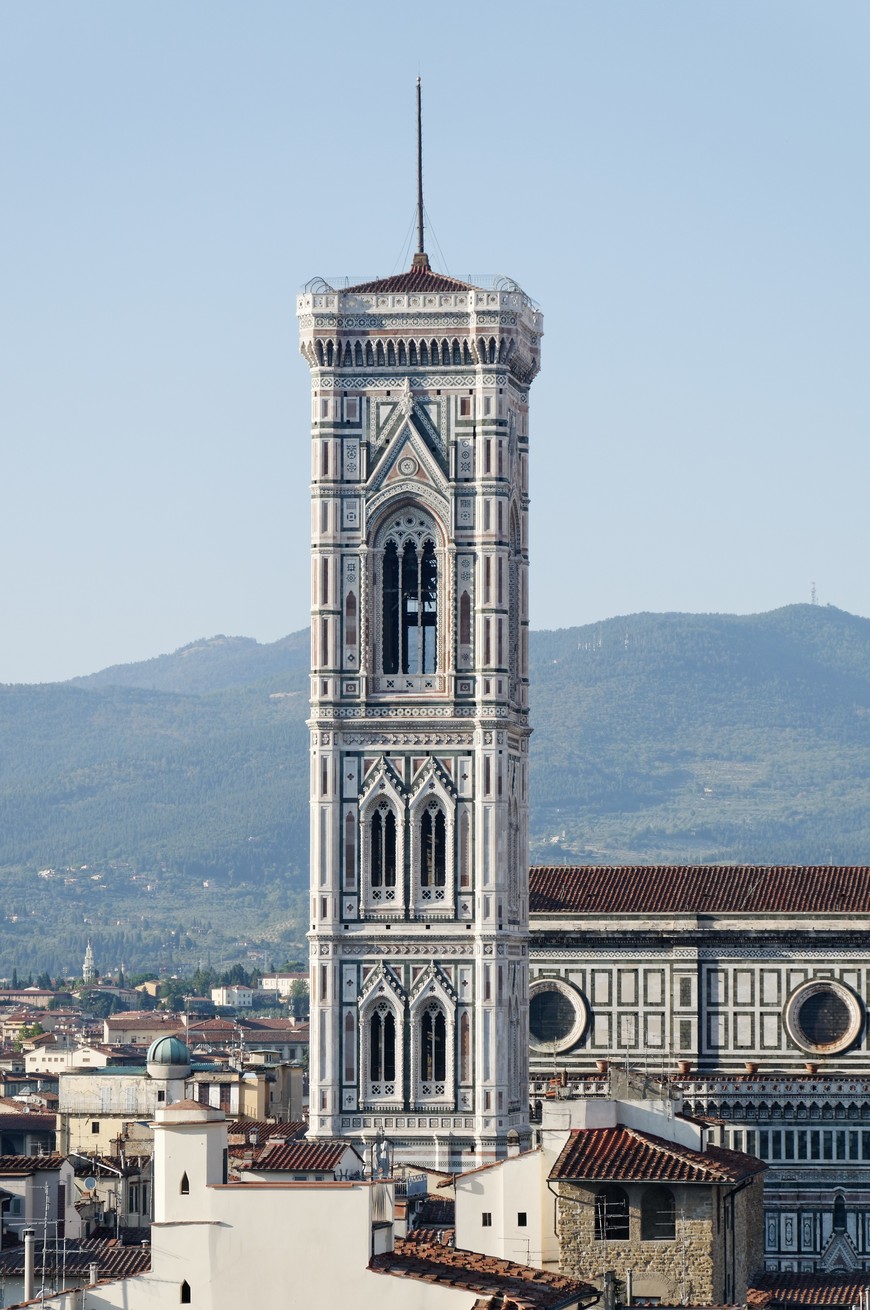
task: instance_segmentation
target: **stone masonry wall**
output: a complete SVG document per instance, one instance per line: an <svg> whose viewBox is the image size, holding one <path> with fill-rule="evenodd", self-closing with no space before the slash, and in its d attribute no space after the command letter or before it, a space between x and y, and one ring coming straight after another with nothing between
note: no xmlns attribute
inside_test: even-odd
<svg viewBox="0 0 870 1310"><path fill-rule="evenodd" d="M630 1214L629 1241L596 1240L594 1198L598 1188L564 1183L559 1185L558 1221L560 1244L560 1271L601 1286L604 1272L612 1269L623 1285L630 1271L634 1296L660 1298L665 1304L700 1305L722 1303L724 1288L724 1244L713 1187L673 1187L676 1210L676 1240L641 1240L640 1208L644 1185L626 1185Z"/></svg>

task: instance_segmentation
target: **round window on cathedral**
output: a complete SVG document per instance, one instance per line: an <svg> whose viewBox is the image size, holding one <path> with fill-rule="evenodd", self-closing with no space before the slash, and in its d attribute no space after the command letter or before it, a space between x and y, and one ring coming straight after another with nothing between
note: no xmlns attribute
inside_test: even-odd
<svg viewBox="0 0 870 1310"><path fill-rule="evenodd" d="M821 979L802 984L788 998L784 1015L786 1028L793 1042L803 1050L817 1054L835 1054L846 1050L859 1036L863 1022L863 1008L857 995L846 985L832 979Z"/></svg>
<svg viewBox="0 0 870 1310"><path fill-rule="evenodd" d="M567 1050L578 1042L586 1030L589 1014L587 1003L584 998L573 986L558 979L550 978L540 978L530 984L529 1026L531 1047L538 1052L556 1053Z"/></svg>

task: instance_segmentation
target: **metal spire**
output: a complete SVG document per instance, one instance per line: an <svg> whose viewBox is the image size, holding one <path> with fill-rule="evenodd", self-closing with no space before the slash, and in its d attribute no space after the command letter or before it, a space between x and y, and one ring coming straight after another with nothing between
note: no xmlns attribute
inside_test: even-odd
<svg viewBox="0 0 870 1310"><path fill-rule="evenodd" d="M412 268L430 269L429 260L424 248L424 220L422 166L422 120L421 79L418 75L416 82L417 112L417 218L418 240L417 252L413 257Z"/></svg>

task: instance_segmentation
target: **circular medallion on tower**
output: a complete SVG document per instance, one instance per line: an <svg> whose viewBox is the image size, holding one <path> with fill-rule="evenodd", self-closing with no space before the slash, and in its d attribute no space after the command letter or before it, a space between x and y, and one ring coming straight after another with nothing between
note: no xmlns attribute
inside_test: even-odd
<svg viewBox="0 0 870 1310"><path fill-rule="evenodd" d="M820 1055L835 1054L845 1051L857 1039L863 1026L864 1014L862 1003L854 991L844 984L832 979L818 979L801 984L789 996L784 1009L784 1022L790 1038L802 1050Z"/></svg>
<svg viewBox="0 0 870 1310"><path fill-rule="evenodd" d="M412 477L418 472L419 466L418 461L411 456L406 456L398 461L398 467L399 471L403 476Z"/></svg>
<svg viewBox="0 0 870 1310"><path fill-rule="evenodd" d="M568 1050L579 1042L586 1030L589 1018L589 1008L585 999L577 989L560 979L542 977L531 983L529 988L530 1004L529 1009L530 1045L535 1052L554 1054Z"/></svg>

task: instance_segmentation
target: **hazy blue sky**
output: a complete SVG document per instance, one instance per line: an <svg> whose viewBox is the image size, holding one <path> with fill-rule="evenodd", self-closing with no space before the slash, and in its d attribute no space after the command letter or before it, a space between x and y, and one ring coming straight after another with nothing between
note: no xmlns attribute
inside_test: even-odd
<svg viewBox="0 0 870 1310"><path fill-rule="evenodd" d="M0 430L2 457L0 682L62 678L153 655L219 631L270 640L308 623L308 375L297 349L294 294L312 275L385 275L401 265L414 207L414 78L424 77L426 205L442 252L429 241L434 264L456 275L507 272L545 309L543 370L533 389L532 624L559 627L642 610L757 611L811 598L870 615L867 552L868 458L870 7L862 0L577 0L573 3L295 4L266 0L5 0L0 7Z"/></svg>

